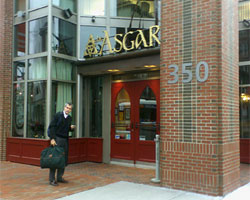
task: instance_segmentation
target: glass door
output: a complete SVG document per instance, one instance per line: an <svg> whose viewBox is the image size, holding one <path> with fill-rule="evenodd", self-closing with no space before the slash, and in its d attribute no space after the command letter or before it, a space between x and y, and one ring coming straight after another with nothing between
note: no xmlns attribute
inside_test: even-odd
<svg viewBox="0 0 250 200"><path fill-rule="evenodd" d="M112 84L112 105L111 118L112 122L111 133L111 158L123 159L136 161L153 162L155 161L155 144L154 140L156 134L159 134L159 80L148 80L146 81L141 81L121 83L116 83Z"/></svg>

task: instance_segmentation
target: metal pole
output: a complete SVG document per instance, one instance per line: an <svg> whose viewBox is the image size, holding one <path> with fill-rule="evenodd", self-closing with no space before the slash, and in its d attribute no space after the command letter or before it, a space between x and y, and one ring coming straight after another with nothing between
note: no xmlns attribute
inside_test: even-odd
<svg viewBox="0 0 250 200"><path fill-rule="evenodd" d="M159 150L160 148L159 149L160 141L160 137L157 133L155 140L155 144L156 148L155 152L156 156L156 170L155 168L156 177L151 179L152 182L156 183L160 183L160 154Z"/></svg>

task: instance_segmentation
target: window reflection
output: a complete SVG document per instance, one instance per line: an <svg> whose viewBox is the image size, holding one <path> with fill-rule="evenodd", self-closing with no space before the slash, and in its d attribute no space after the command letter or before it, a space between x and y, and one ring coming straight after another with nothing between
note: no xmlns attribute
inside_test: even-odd
<svg viewBox="0 0 250 200"><path fill-rule="evenodd" d="M14 71L13 69L14 77L14 81L20 81L24 80L25 76L25 61L18 61L14 63Z"/></svg>
<svg viewBox="0 0 250 200"><path fill-rule="evenodd" d="M35 82L29 82L28 85L28 95L27 100L28 98L27 105L27 137L30 138L45 138L45 123L46 103L45 105L46 99L46 82L44 81L39 81Z"/></svg>
<svg viewBox="0 0 250 200"><path fill-rule="evenodd" d="M53 31L52 36L53 34L52 46L52 50L56 53L64 54L66 55L75 56L76 54L76 25L60 19L55 17L53 19Z"/></svg>
<svg viewBox="0 0 250 200"><path fill-rule="evenodd" d="M40 79L46 79L47 75L47 58L45 57L40 58L30 59L28 63L28 78L29 80Z"/></svg>
<svg viewBox="0 0 250 200"><path fill-rule="evenodd" d="M40 8L48 5L48 0L29 0L29 8L31 9Z"/></svg>
<svg viewBox="0 0 250 200"><path fill-rule="evenodd" d="M83 15L100 16L104 16L105 14L105 0L84 0L83 3Z"/></svg>
<svg viewBox="0 0 250 200"><path fill-rule="evenodd" d="M111 6L111 16L128 17L149 18L153 18L154 16L154 1L150 0L144 0L140 1L136 0L111 0L111 5L115 5L113 6Z"/></svg>
<svg viewBox="0 0 250 200"><path fill-rule="evenodd" d="M18 11L25 11L26 9L26 0L15 0L15 13Z"/></svg>
<svg viewBox="0 0 250 200"><path fill-rule="evenodd" d="M24 83L20 83L18 84L14 84L13 87L13 122L12 126L13 126L12 132L14 137L23 137L24 133Z"/></svg>
<svg viewBox="0 0 250 200"><path fill-rule="evenodd" d="M239 32L239 60L242 61L249 61L250 59L250 30L243 30Z"/></svg>
<svg viewBox="0 0 250 200"><path fill-rule="evenodd" d="M17 56L24 56L25 54L25 38L26 40L25 33L25 23L17 25L16 25L14 29L14 36L15 34L14 40L15 44L14 45L14 55Z"/></svg>
<svg viewBox="0 0 250 200"><path fill-rule="evenodd" d="M63 9L68 9L68 8L72 10L74 12L76 12L76 0L53 0L53 5L55 5L62 8Z"/></svg>
<svg viewBox="0 0 250 200"><path fill-rule="evenodd" d="M102 137L102 94L103 82L103 78L101 77L97 77L95 78L91 78L90 83L90 98L89 100L90 104L89 108L90 110L89 114L90 113L90 136L93 137Z"/></svg>
<svg viewBox="0 0 250 200"><path fill-rule="evenodd" d="M123 88L119 93L116 100L115 109L115 139L125 139L130 140L131 138L131 133L130 128L131 118L130 113L131 105L129 96L126 90Z"/></svg>
<svg viewBox="0 0 250 200"><path fill-rule="evenodd" d="M245 88L240 88L240 137L243 138L250 138L250 87L243 87Z"/></svg>
<svg viewBox="0 0 250 200"><path fill-rule="evenodd" d="M156 98L152 90L148 87L146 87L143 92L140 98L140 107L139 105L140 111L140 130L139 139L142 140L154 140L156 132L156 117L157 105Z"/></svg>
<svg viewBox="0 0 250 200"><path fill-rule="evenodd" d="M29 24L29 54L33 54L43 52L47 50L47 17L46 17L31 21Z"/></svg>

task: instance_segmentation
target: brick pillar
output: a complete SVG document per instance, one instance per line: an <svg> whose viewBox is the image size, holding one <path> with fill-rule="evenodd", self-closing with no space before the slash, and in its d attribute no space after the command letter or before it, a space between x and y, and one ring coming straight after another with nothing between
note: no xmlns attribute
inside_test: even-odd
<svg viewBox="0 0 250 200"><path fill-rule="evenodd" d="M162 186L212 195L223 195L239 187L239 105L238 48L238 0L162 0L162 27L161 64L161 145L160 161Z"/></svg>
<svg viewBox="0 0 250 200"><path fill-rule="evenodd" d="M10 135L11 119L11 78L12 44L12 28L13 21L12 23L13 7L13 1L7 0L1 0L0 3L0 160L6 160L6 137Z"/></svg>

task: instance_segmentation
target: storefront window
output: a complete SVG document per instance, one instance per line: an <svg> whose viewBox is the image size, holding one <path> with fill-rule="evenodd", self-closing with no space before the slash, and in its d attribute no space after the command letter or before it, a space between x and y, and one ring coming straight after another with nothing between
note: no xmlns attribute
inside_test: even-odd
<svg viewBox="0 0 250 200"><path fill-rule="evenodd" d="M26 9L26 0L15 0L15 13L17 13L19 11L25 11Z"/></svg>
<svg viewBox="0 0 250 200"><path fill-rule="evenodd" d="M46 79L47 77L47 58L45 57L40 58L30 59L28 63L29 63L28 66L28 78L29 80L40 79Z"/></svg>
<svg viewBox="0 0 250 200"><path fill-rule="evenodd" d="M72 56L76 56L76 25L60 19L55 17L53 19L53 31L52 36L53 34L52 41L52 50L56 53L58 53L67 55Z"/></svg>
<svg viewBox="0 0 250 200"><path fill-rule="evenodd" d="M43 52L47 50L47 17L43 17L45 18L42 18L29 22L29 54L33 54Z"/></svg>
<svg viewBox="0 0 250 200"><path fill-rule="evenodd" d="M29 0L29 9L34 9L43 7L48 5L48 0Z"/></svg>
<svg viewBox="0 0 250 200"><path fill-rule="evenodd" d="M75 80L75 78L76 74L74 65L70 62L66 60L54 57L52 61L52 77L53 79L62 80Z"/></svg>
<svg viewBox="0 0 250 200"><path fill-rule="evenodd" d="M12 131L12 135L15 137L23 137L24 135L24 83L20 83L18 84L14 84L13 87L13 120L12 127L13 125Z"/></svg>
<svg viewBox="0 0 250 200"><path fill-rule="evenodd" d="M148 87L146 87L143 92L140 98L140 107L139 105L140 111L140 128L139 139L142 140L153 140L155 139L156 131L156 119L157 105L156 98L152 90Z"/></svg>
<svg viewBox="0 0 250 200"><path fill-rule="evenodd" d="M80 57L83 58L83 57L87 58L90 56L86 55L86 51L91 50L94 54L94 48L96 48L99 53L102 44L101 40L99 43L97 40L98 37L104 37L104 32L102 31L106 30L106 27L85 26L81 26L80 35ZM103 51L104 56L106 53L107 55L107 51L106 44ZM90 40L90 36L92 36L95 41L94 42L88 41ZM99 56L96 54L92 56Z"/></svg>
<svg viewBox="0 0 250 200"><path fill-rule="evenodd" d="M53 0L53 5L57 6L63 9L70 9L74 12L76 12L76 0Z"/></svg>
<svg viewBox="0 0 250 200"><path fill-rule="evenodd" d="M90 110L89 114L90 112L90 137L102 137L102 99L103 83L103 79L102 77L99 77L95 78L91 78L90 83L90 98L89 100L90 104L89 108Z"/></svg>
<svg viewBox="0 0 250 200"><path fill-rule="evenodd" d="M25 61L16 61L18 62L14 62L14 64L13 77L14 81L21 81L25 79Z"/></svg>
<svg viewBox="0 0 250 200"><path fill-rule="evenodd" d="M141 1L135 0L111 0L111 16L126 17L149 18L153 18L155 10L154 1L150 0L145 0Z"/></svg>
<svg viewBox="0 0 250 200"><path fill-rule="evenodd" d="M243 30L239 32L239 60L242 61L249 61L250 59L250 30Z"/></svg>
<svg viewBox="0 0 250 200"><path fill-rule="evenodd" d="M239 5L239 21L243 21L245 19L250 19L250 1L242 1L244 2L240 2Z"/></svg>
<svg viewBox="0 0 250 200"><path fill-rule="evenodd" d="M25 23L17 25L14 28L14 56L24 56L25 54L25 38L26 40L25 33Z"/></svg>
<svg viewBox="0 0 250 200"><path fill-rule="evenodd" d="M46 98L46 82L44 81L38 81L36 82L29 82L28 85L27 107L27 137L30 138L45 138L45 132L46 128L45 128Z"/></svg>
<svg viewBox="0 0 250 200"><path fill-rule="evenodd" d="M240 137L243 138L250 138L250 87L241 87L240 90Z"/></svg>
<svg viewBox="0 0 250 200"><path fill-rule="evenodd" d="M105 0L84 0L83 3L83 15L100 16L104 16L105 14Z"/></svg>
<svg viewBox="0 0 250 200"><path fill-rule="evenodd" d="M52 110L51 114L52 118L55 114L55 113L63 111L63 110L65 103L69 102L73 103L73 107L72 111L70 115L72 116L72 124L75 124L75 109L76 107L75 102L76 95L75 88L75 84L68 83L56 81L53 81L52 84ZM70 136L76 137L75 136L75 132L70 132Z"/></svg>

